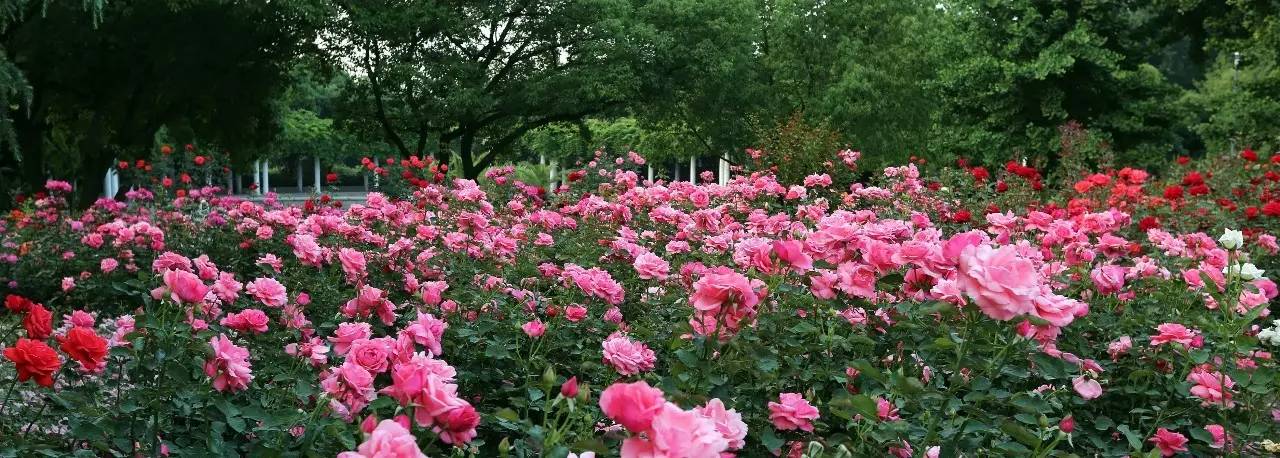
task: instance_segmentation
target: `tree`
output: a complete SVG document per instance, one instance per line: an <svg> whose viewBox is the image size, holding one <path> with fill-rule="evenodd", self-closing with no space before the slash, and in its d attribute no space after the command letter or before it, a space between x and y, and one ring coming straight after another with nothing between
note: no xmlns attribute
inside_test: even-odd
<svg viewBox="0 0 1280 458"><path fill-rule="evenodd" d="M336 56L353 56L352 67L360 76L351 87L348 122L371 119L401 155L425 154L430 144L439 160L448 162L455 145L464 176L475 177L498 157L508 152L529 131L555 123L574 122L590 116L610 115L671 94L693 81L701 62L694 56L672 54L671 46L682 43L673 31L699 30L708 25L728 30L728 22L717 25L717 8L692 0L629 1L621 0L522 0L485 2L410 1L369 4L343 3L343 13L332 48Z"/></svg>
<svg viewBox="0 0 1280 458"><path fill-rule="evenodd" d="M243 161L278 132L276 99L286 86L290 62L312 42L317 28L329 15L322 0L251 3L220 1L135 0L110 3L98 18L85 14L78 7L50 1L7 30L3 44L7 56L23 71L32 89L32 103L9 111L23 155L24 179L31 187L43 182L46 157L64 160L75 172L79 205L90 205L100 190L105 169L116 159L128 159L146 155L161 127L226 148ZM72 147L54 149L56 138L73 138Z"/></svg>
<svg viewBox="0 0 1280 458"><path fill-rule="evenodd" d="M1155 53L1152 18L1138 2L1062 2L1043 0L1006 0L998 1L964 1L945 4L962 33L950 45L961 58L956 65L945 67L939 80L944 107L939 119L938 148L958 154L979 156L987 162L1003 162L1018 156L1029 156L1053 167L1057 127L1074 120L1107 137L1116 151L1128 154L1128 163L1161 161L1178 141L1173 132L1181 119L1176 102L1182 91L1147 61Z"/></svg>

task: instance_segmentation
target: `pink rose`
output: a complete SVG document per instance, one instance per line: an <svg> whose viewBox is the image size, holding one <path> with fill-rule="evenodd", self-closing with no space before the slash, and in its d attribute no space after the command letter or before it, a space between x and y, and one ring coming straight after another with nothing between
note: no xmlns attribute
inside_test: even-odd
<svg viewBox="0 0 1280 458"><path fill-rule="evenodd" d="M190 272L182 270L168 270L163 275L163 279L173 301L178 302L195 304L203 302L204 298L208 291L208 289L196 275Z"/></svg>
<svg viewBox="0 0 1280 458"><path fill-rule="evenodd" d="M779 402L768 402L768 408L770 412L769 417L776 429L785 431L799 429L808 432L813 432L812 421L819 417L819 410L814 407L798 393L782 393L779 397Z"/></svg>
<svg viewBox="0 0 1280 458"><path fill-rule="evenodd" d="M288 301L287 291L284 286L274 279L270 278L257 278L246 285L245 290L257 300L265 305L272 307L283 307Z"/></svg>
<svg viewBox="0 0 1280 458"><path fill-rule="evenodd" d="M351 342L347 355L348 361L353 361L373 374L387 372L389 363L395 353L392 346L394 341L389 342L387 338L377 339L359 339Z"/></svg>
<svg viewBox="0 0 1280 458"><path fill-rule="evenodd" d="M617 370L620 375L627 376L634 375L654 369L656 361L655 353L642 342L634 342L626 336L620 333L613 333L602 344L604 361Z"/></svg>
<svg viewBox="0 0 1280 458"><path fill-rule="evenodd" d="M670 266L668 262L657 256L651 253L645 253L635 258L633 265L639 277L643 279L664 280L668 275L670 271Z"/></svg>
<svg viewBox="0 0 1280 458"><path fill-rule="evenodd" d="M416 439L407 428L394 420L389 419L381 421L364 442L360 444L356 451L341 452L336 458L427 458L425 454L420 451Z"/></svg>
<svg viewBox="0 0 1280 458"><path fill-rule="evenodd" d="M1079 376L1073 379L1073 386L1076 392L1085 400L1091 400L1101 396L1103 391L1101 385L1095 380L1090 379L1084 376Z"/></svg>
<svg viewBox="0 0 1280 458"><path fill-rule="evenodd" d="M339 323L334 336L327 339L333 344L333 350L335 354L342 355L346 354L351 344L355 341L361 339L369 339L372 335L371 327L370 323L356 322Z"/></svg>
<svg viewBox="0 0 1280 458"><path fill-rule="evenodd" d="M739 413L732 409L727 409L719 398L713 398L704 405L693 409L698 414L712 421L716 429L726 441L730 450L738 450L745 446L745 440L748 430Z"/></svg>
<svg viewBox="0 0 1280 458"><path fill-rule="evenodd" d="M615 383L604 390L600 396L599 404L604 414L634 433L649 431L653 419L666 403L661 390L652 387L645 382L641 381L632 383Z"/></svg>
<svg viewBox="0 0 1280 458"><path fill-rule="evenodd" d="M1154 444L1161 451L1161 455L1165 457L1174 456L1178 451L1187 451L1186 444L1188 441L1186 437L1179 433L1169 431L1165 428L1158 428L1157 432L1147 441Z"/></svg>
<svg viewBox="0 0 1280 458"><path fill-rule="evenodd" d="M1035 311L1034 299L1041 294L1040 277L1031 261L1020 256L1015 246L1005 246L995 250L987 245L967 246L960 254L956 279L961 289L972 298L981 310L991 318L1003 321Z"/></svg>
<svg viewBox="0 0 1280 458"><path fill-rule="evenodd" d="M541 337L545 333L546 329L545 325L538 319L524 323L521 327L525 334L532 338L536 339Z"/></svg>

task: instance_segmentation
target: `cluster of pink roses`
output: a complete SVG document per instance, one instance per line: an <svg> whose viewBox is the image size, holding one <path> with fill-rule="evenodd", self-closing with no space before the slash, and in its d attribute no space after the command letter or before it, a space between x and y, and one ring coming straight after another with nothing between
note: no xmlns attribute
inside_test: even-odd
<svg viewBox="0 0 1280 458"><path fill-rule="evenodd" d="M615 383L601 393L599 404L605 415L630 431L632 435L623 442L620 454L625 458L660 457L716 458L725 452L738 449L745 445L747 426L736 411L726 408L719 399L712 399L704 405L691 410L685 410L666 400L662 391L642 381L631 383Z"/></svg>

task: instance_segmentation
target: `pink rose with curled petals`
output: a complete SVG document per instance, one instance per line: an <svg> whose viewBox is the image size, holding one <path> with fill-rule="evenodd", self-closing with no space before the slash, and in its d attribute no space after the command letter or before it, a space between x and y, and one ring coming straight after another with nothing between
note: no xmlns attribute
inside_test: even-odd
<svg viewBox="0 0 1280 458"><path fill-rule="evenodd" d="M652 370L656 362L656 355L644 342L636 342L621 333L613 333L602 344L604 361L618 371L619 375L628 376Z"/></svg>
<svg viewBox="0 0 1280 458"><path fill-rule="evenodd" d="M772 245L773 250L780 260L788 264L793 268L802 272L807 271L813 267L813 258L806 254L803 249L804 245L802 241L796 240L775 240Z"/></svg>
<svg viewBox="0 0 1280 458"><path fill-rule="evenodd" d="M631 383L615 383L604 390L600 396L599 404L604 414L633 433L639 433L649 431L653 419L663 407L666 402L661 390L652 387L643 381Z"/></svg>
<svg viewBox="0 0 1280 458"><path fill-rule="evenodd" d="M190 272L182 270L168 270L163 275L164 282L170 294L171 299L177 302L194 304L203 302L209 288L200 280L198 276Z"/></svg>
<svg viewBox="0 0 1280 458"><path fill-rule="evenodd" d="M442 348L441 344L444 332L448 328L448 324L444 321L437 318L433 315L419 312L416 320L402 330L401 333L410 336L414 342L425 347L434 355L438 355L442 354Z"/></svg>
<svg viewBox="0 0 1280 458"><path fill-rule="evenodd" d="M1017 247L1008 245L995 250L987 245L966 246L960 254L956 278L958 285L978 306L985 314L994 319L1004 321L1035 311L1034 300L1041 295L1041 279L1032 261L1019 255Z"/></svg>
<svg viewBox="0 0 1280 458"><path fill-rule="evenodd" d="M353 342L357 340L370 338L372 335L371 325L369 323L357 322L347 322L339 324L333 337L329 337L329 341L334 344L333 349L334 353L340 355L345 355Z"/></svg>
<svg viewBox="0 0 1280 458"><path fill-rule="evenodd" d="M770 413L769 417L776 429L785 431L798 429L808 432L813 432L812 421L819 418L819 410L813 406L798 393L781 393L778 402L768 402L768 408Z"/></svg>
<svg viewBox="0 0 1280 458"><path fill-rule="evenodd" d="M418 447L416 439L405 426L392 419L380 421L364 442L359 445L356 451L341 452L336 458L424 458L428 457Z"/></svg>
<svg viewBox="0 0 1280 458"><path fill-rule="evenodd" d="M284 286L274 279L270 278L257 278L246 285L245 290L258 301L270 307L282 307L289 302L287 292Z"/></svg>
<svg viewBox="0 0 1280 458"><path fill-rule="evenodd" d="M1084 376L1079 376L1073 379L1073 388L1084 400L1091 400L1101 396L1103 390L1100 384L1096 380L1090 379Z"/></svg>
<svg viewBox="0 0 1280 458"><path fill-rule="evenodd" d="M1181 451L1187 451L1186 445L1188 441L1186 437L1179 433L1169 431L1165 428L1158 428L1157 432L1147 441L1155 444L1160 451L1162 456L1167 457L1172 456Z"/></svg>
<svg viewBox="0 0 1280 458"><path fill-rule="evenodd" d="M714 397L703 406L695 407L693 411L712 421L716 429L727 442L729 450L738 450L745 446L745 438L749 429L742 419L741 414L732 409L727 409L721 400Z"/></svg>
<svg viewBox="0 0 1280 458"><path fill-rule="evenodd" d="M670 266L668 262L657 256L652 253L645 253L636 257L633 266L637 272L638 276L643 279L656 280L664 280L669 274L670 270Z"/></svg>
<svg viewBox="0 0 1280 458"><path fill-rule="evenodd" d="M236 345L224 334L214 337L210 340L213 356L205 363L204 368L205 374L213 379L213 387L219 392L227 390L236 391L245 389L253 378L251 371L250 355L247 349Z"/></svg>

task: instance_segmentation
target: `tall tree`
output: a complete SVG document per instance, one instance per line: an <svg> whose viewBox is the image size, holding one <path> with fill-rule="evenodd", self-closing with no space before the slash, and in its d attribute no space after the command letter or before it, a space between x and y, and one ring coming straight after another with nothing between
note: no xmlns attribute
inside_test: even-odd
<svg viewBox="0 0 1280 458"><path fill-rule="evenodd" d="M110 3L98 18L84 14L79 5L50 2L8 30L3 43L6 54L24 72L32 90L32 104L9 112L22 150L26 181L34 186L43 181L45 158L56 158L77 170L78 203L89 205L101 189L103 173L115 158L126 159L148 153L161 126L218 144L243 158L255 146L264 144L278 131L276 97L284 89L291 60L313 42L317 28L328 15L323 0L248 3L225 1L132 0ZM72 148L47 150L57 132L75 138Z"/></svg>
<svg viewBox="0 0 1280 458"><path fill-rule="evenodd" d="M943 68L940 84L944 104L937 147L960 154L981 156L990 162L1002 162L1021 154L1052 163L1057 145L1057 127L1073 119L1109 138L1114 149L1137 161L1159 162L1178 140L1173 133L1181 117L1175 107L1182 91L1147 61L1155 54L1154 18L1140 1L1064 2L1048 0L951 1L944 5L961 30L951 45L962 58L954 65Z"/></svg>
<svg viewBox="0 0 1280 458"><path fill-rule="evenodd" d="M588 116L616 113L672 91L691 80L684 77L700 62L687 56L670 54L670 47L688 43L670 34L670 29L695 30L714 22L716 9L694 0L514 0L482 2L413 1L342 4L344 13L331 45L337 58L348 60L357 78L351 88L350 120L372 119L401 155L425 154L430 146L441 161L448 161L455 145L463 174L473 177L515 145L528 131L554 123L576 121Z"/></svg>

